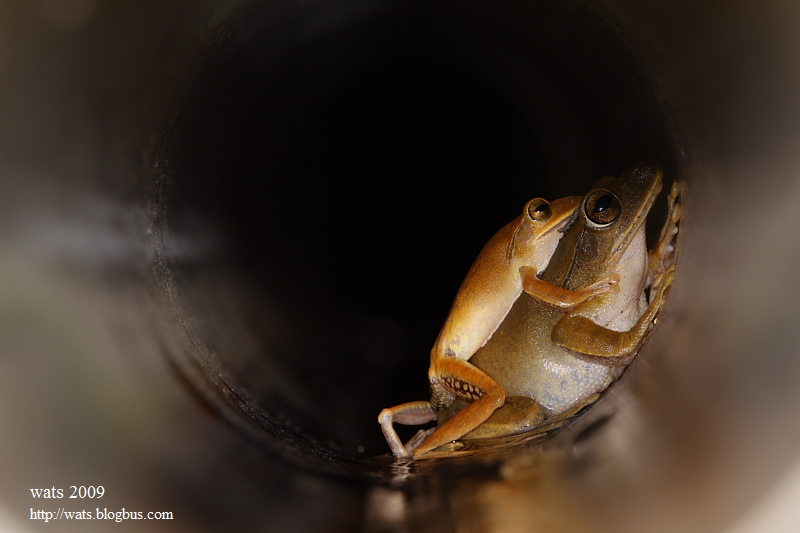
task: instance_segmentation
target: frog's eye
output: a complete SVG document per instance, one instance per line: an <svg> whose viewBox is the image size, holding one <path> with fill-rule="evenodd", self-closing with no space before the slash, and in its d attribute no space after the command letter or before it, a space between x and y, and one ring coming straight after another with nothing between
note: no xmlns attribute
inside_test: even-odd
<svg viewBox="0 0 800 533"><path fill-rule="evenodd" d="M616 196L607 191L600 190L592 193L588 196L584 205L585 214L589 220L595 224L603 226L607 225L615 221L621 213L621 205Z"/></svg>
<svg viewBox="0 0 800 533"><path fill-rule="evenodd" d="M527 213L529 217L535 221L539 221L540 222L549 220L552 216L552 209L549 203L545 200L538 198L530 201L527 205Z"/></svg>

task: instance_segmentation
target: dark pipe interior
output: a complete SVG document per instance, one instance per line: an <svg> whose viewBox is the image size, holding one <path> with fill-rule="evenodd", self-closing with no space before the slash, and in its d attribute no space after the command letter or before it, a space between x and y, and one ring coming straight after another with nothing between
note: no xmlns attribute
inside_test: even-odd
<svg viewBox="0 0 800 533"><path fill-rule="evenodd" d="M258 412L293 435L350 456L385 453L386 445L374 419L382 407L427 396L427 355L462 277L484 243L532 197L554 198L583 192L601 174L617 174L641 160L658 159L674 180L677 164L671 133L658 103L636 61L603 23L585 8L558 2L508 4L524 24L507 20L502 11L488 5L459 8L428 2L362 7L336 20L336 6L321 4L299 15L289 6L277 16L270 5L255 9L201 67L184 99L158 159L165 183L158 199L166 215L155 222L164 236L162 250L180 294L180 309L198 340L207 373L224 367Z"/></svg>

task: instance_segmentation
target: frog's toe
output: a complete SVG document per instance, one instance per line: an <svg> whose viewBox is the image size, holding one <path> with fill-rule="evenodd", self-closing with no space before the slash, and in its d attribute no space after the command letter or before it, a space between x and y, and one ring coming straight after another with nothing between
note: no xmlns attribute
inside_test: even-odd
<svg viewBox="0 0 800 533"><path fill-rule="evenodd" d="M683 214L683 210L682 205L678 203L674 206L671 218L672 225L676 225L682 218ZM674 233L677 233L677 228L678 227L674 228Z"/></svg>
<svg viewBox="0 0 800 533"><path fill-rule="evenodd" d="M434 427L432 428L419 430L405 445L404 448L407 457L411 457L416 449L429 435L433 433L437 429Z"/></svg>
<svg viewBox="0 0 800 533"><path fill-rule="evenodd" d="M666 292L671 286L672 282L673 282L676 268L673 263L664 273L661 278L658 284L658 297L663 298Z"/></svg>

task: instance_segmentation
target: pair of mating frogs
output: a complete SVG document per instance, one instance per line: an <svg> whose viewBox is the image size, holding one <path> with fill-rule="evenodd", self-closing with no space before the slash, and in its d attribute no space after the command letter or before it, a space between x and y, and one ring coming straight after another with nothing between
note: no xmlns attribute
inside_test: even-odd
<svg viewBox="0 0 800 533"><path fill-rule="evenodd" d="M644 222L662 187L662 170L656 163L641 163L618 178L602 177L583 198L572 196L549 202L538 198L527 202L522 215L501 229L485 246L465 278L432 350L429 374L431 398L384 409L378 419L392 452L398 459L417 458L433 451L447 455L458 440L468 441L542 431L562 421L596 400L637 354L662 307L675 270L676 244L684 184L675 182L668 197L668 216L655 249L647 251ZM420 425L438 419L438 427L420 432L404 446L392 423Z"/></svg>

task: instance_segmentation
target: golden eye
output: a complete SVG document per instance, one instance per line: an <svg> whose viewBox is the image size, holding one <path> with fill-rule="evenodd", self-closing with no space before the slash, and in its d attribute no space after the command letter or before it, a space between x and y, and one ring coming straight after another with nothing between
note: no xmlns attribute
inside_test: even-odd
<svg viewBox="0 0 800 533"><path fill-rule="evenodd" d="M595 224L605 226L615 221L621 213L621 205L617 197L608 191L599 190L590 194L587 198L584 205L584 211L589 220Z"/></svg>
<svg viewBox="0 0 800 533"><path fill-rule="evenodd" d="M549 220L553 214L551 207L547 201L539 198L530 201L527 206L527 213L529 217L535 221L543 222Z"/></svg>

